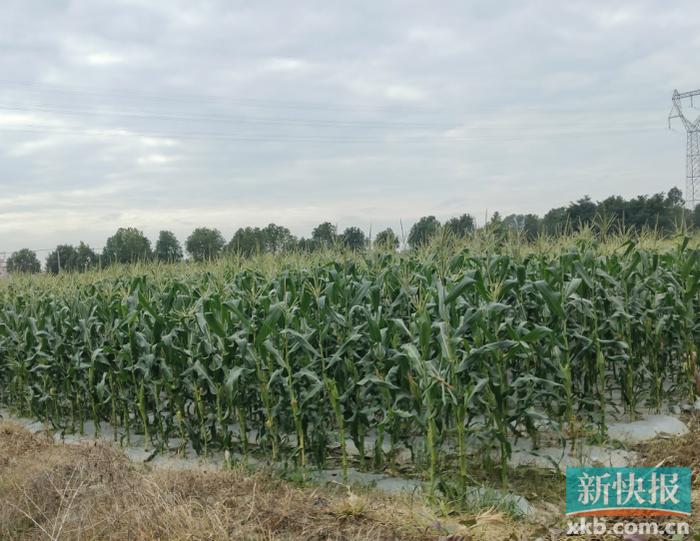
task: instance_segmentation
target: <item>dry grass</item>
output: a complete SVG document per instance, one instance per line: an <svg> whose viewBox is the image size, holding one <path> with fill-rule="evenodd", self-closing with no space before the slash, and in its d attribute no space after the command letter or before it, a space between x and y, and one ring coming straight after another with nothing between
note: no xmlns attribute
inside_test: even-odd
<svg viewBox="0 0 700 541"><path fill-rule="evenodd" d="M686 435L670 438L660 437L646 444L640 446L639 450L642 456L642 465L650 467L660 465L691 468L695 478L700 470L700 425L697 418L694 417L687 421L690 431Z"/></svg>
<svg viewBox="0 0 700 541"><path fill-rule="evenodd" d="M521 539L530 538L510 518L491 512L474 516L442 518L421 502L402 497L391 497L368 491L355 494L346 488L299 488L263 472L251 473L241 469L226 471L180 471L154 470L132 463L118 450L104 443L85 445L56 444L46 436L31 434L18 425L3 421L0 425L0 539L5 540L207 540L241 539L248 540L296 539L313 540L449 539L455 541Z"/></svg>
<svg viewBox="0 0 700 541"><path fill-rule="evenodd" d="M660 437L639 446L637 450L641 454L640 466L655 467L653 466L687 467L692 470L692 509L697 510L700 506L700 417L694 414L684 419L690 430L686 435L675 437ZM700 532L700 517L694 512L690 520L691 532Z"/></svg>

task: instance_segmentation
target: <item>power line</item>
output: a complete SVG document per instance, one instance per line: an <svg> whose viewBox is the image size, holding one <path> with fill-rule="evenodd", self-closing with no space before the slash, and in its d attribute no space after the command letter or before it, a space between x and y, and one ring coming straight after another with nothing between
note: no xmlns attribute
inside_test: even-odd
<svg viewBox="0 0 700 541"><path fill-rule="evenodd" d="M286 117L264 117L213 115L170 115L112 110L95 110L34 106L28 106L0 105L0 110L30 113L41 112L73 116L113 116L149 120L181 121L186 122L217 122L230 123L234 122L253 125L258 124L264 124L318 127L340 127L384 129L431 129L438 130L461 129L464 122L464 118L448 123L419 123L364 120L347 121L339 120L298 118ZM551 125L546 123L533 123L532 119L527 119L527 127L547 127ZM638 121L626 122L633 127L640 127ZM604 126L609 124L600 122L591 126ZM484 126L482 121L479 125Z"/></svg>
<svg viewBox="0 0 700 541"><path fill-rule="evenodd" d="M450 129L455 127L455 123L447 124L435 124L377 121L350 121L319 119L308 119L284 117L261 117L214 115L169 115L115 111L78 110L74 109L36 106L16 106L0 105L0 110L23 112L43 112L79 116L113 116L126 117L149 120L183 121L206 122L220 122L229 123L233 122L259 124L276 124L317 127L321 126L336 127L390 128L397 129L409 128L414 129Z"/></svg>
<svg viewBox="0 0 700 541"><path fill-rule="evenodd" d="M564 137L580 137L661 131L661 128L642 128L566 131L553 132L544 134L526 133L520 136L504 137L496 135L483 135L452 137L444 135L437 140L435 134L403 134L399 137L386 136L364 137L317 136L309 135L256 133L246 134L238 134L218 132L151 132L120 127L109 129L94 129L83 127L63 127L20 124L13 126L0 126L0 131L27 133L52 133L83 136L134 136L169 139L193 139L247 142L279 143L308 142L331 143L406 143L410 142L425 143L427 139L438 143L461 142L507 141L519 141L535 139L546 140Z"/></svg>
<svg viewBox="0 0 700 541"><path fill-rule="evenodd" d="M183 93L173 94L138 91L131 89L123 89L108 91L96 88L70 87L41 83L0 80L0 88L20 88L24 92L43 94L49 93L52 97L56 94L65 94L71 96L113 97L119 98L155 100L159 103L166 101L186 103L216 103L249 107L264 108L314 109L328 111L369 112L385 113L392 112L409 112L415 114L428 114L432 116L442 113L454 116L455 112L432 104L418 103L412 106L395 104L377 105L359 105L354 104L296 100L292 101L257 98L245 98L206 94L193 94ZM468 112L495 113L526 111L549 115L585 113L589 113L593 108L560 109L549 107L517 104L511 107L471 107ZM644 112L653 113L656 109L625 109L629 112ZM599 110L598 103L593 109Z"/></svg>
<svg viewBox="0 0 700 541"><path fill-rule="evenodd" d="M213 95L202 95L182 93L176 94L152 93L127 89L112 92L99 89L91 89L9 81L0 81L0 87L20 87L24 92L61 94L100 97L116 97L122 99L150 99L160 101L168 101L186 103L210 103L214 102L259 108L274 107L296 109L315 109L331 111L374 112L384 112L388 110L399 111L421 112L420 109L403 105L377 106L361 106L346 104L337 104L325 102L276 100L256 98L242 98Z"/></svg>

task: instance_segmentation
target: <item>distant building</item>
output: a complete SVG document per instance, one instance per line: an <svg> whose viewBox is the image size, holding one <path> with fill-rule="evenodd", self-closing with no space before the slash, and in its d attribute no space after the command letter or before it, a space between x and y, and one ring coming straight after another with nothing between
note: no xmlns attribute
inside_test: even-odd
<svg viewBox="0 0 700 541"><path fill-rule="evenodd" d="M6 269L6 265L4 257L0 257L0 278L2 278L8 276L7 270Z"/></svg>

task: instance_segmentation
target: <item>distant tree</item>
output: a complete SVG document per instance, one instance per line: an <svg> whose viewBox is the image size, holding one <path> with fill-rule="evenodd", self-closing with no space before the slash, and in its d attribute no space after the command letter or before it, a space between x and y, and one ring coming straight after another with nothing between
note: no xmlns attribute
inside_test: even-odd
<svg viewBox="0 0 700 541"><path fill-rule="evenodd" d="M503 220L503 225L508 228L524 235L529 240L534 240L539 233L540 225L540 220L538 216L533 214L513 214L506 216Z"/></svg>
<svg viewBox="0 0 700 541"><path fill-rule="evenodd" d="M318 242L312 239L307 239L302 236L295 244L296 249L302 252L310 253L318 249Z"/></svg>
<svg viewBox="0 0 700 541"><path fill-rule="evenodd" d="M546 213L542 221L544 231L550 235L559 235L563 233L568 226L568 217L567 210L564 206L552 209Z"/></svg>
<svg viewBox="0 0 700 541"><path fill-rule="evenodd" d="M337 239L337 231L336 226L327 221L318 225L312 232L312 239L319 245L326 248L333 246Z"/></svg>
<svg viewBox="0 0 700 541"><path fill-rule="evenodd" d="M667 194L666 201L671 207L682 207L685 203L683 196L683 192L677 187L673 187Z"/></svg>
<svg viewBox="0 0 700 541"><path fill-rule="evenodd" d="M587 196L569 204L569 206L552 209L542 219L542 228L549 234L561 234L568 226L573 230L594 223L600 223L606 232L618 232L624 229L640 231L644 228L656 229L662 232L670 232L685 219L692 220L692 215L684 209L683 195L680 189L674 187L665 194L661 192L651 195L640 195L628 200L620 196L611 196L600 202L594 202Z"/></svg>
<svg viewBox="0 0 700 541"><path fill-rule="evenodd" d="M57 274L60 272L69 272L75 270L77 251L72 245L60 245L48 255L46 261L46 271L53 274Z"/></svg>
<svg viewBox="0 0 700 541"><path fill-rule="evenodd" d="M693 222L696 228L700 228L700 204L697 204L693 210Z"/></svg>
<svg viewBox="0 0 700 541"><path fill-rule="evenodd" d="M409 233L408 239L408 243L411 248L416 248L430 241L430 239L438 233L441 227L440 222L433 216L427 216L419 219L412 227Z"/></svg>
<svg viewBox="0 0 700 541"><path fill-rule="evenodd" d="M81 273L97 266L98 262L98 258L95 252L90 247L90 246L81 241L78 247L77 246L73 268Z"/></svg>
<svg viewBox="0 0 700 541"><path fill-rule="evenodd" d="M41 265L37 257L35 252L25 248L16 252L7 259L6 266L7 272L12 274L21 273L38 273L41 269Z"/></svg>
<svg viewBox="0 0 700 541"><path fill-rule="evenodd" d="M489 231L495 234L499 237L503 237L508 231L508 227L500 213L501 212L495 211L491 216L491 217L485 225L484 229Z"/></svg>
<svg viewBox="0 0 700 541"><path fill-rule="evenodd" d="M151 244L141 231L132 227L119 228L113 237L108 238L102 255L102 264L107 265L118 263L132 263L151 259L152 255Z"/></svg>
<svg viewBox="0 0 700 541"><path fill-rule="evenodd" d="M262 237L264 242L264 250L273 254L277 254L290 249L296 240L289 230L288 228L271 223L261 230Z"/></svg>
<svg viewBox="0 0 700 541"><path fill-rule="evenodd" d="M454 235L461 237L465 237L474 232L475 226L474 218L470 215L465 213L458 217L451 218L445 225L445 228Z"/></svg>
<svg viewBox="0 0 700 541"><path fill-rule="evenodd" d="M621 230L628 225L629 215L629 210L627 206L627 202L620 196L610 196L598 204L597 214L605 221L609 221L612 231L609 232L616 232Z"/></svg>
<svg viewBox="0 0 700 541"><path fill-rule="evenodd" d="M658 193L651 196L642 195L632 199L627 202L626 223L638 230L647 227L669 231L673 227L674 223L673 217L666 202L666 196L662 193Z"/></svg>
<svg viewBox="0 0 700 541"><path fill-rule="evenodd" d="M173 233L167 230L164 230L159 232L159 237L156 243L154 255L158 261L171 263L181 261L183 257L182 247Z"/></svg>
<svg viewBox="0 0 700 541"><path fill-rule="evenodd" d="M353 251L359 251L364 249L366 245L366 239L365 235L361 229L353 226L345 229L342 235L343 246Z"/></svg>
<svg viewBox="0 0 700 541"><path fill-rule="evenodd" d="M219 230L202 227L195 229L186 241L185 246L187 251L195 261L203 261L218 258L225 244L224 238Z"/></svg>
<svg viewBox="0 0 700 541"><path fill-rule="evenodd" d="M537 238L540 233L541 227L541 220L537 215L533 214L525 214L524 219L522 230L528 240L533 240Z"/></svg>
<svg viewBox="0 0 700 541"><path fill-rule="evenodd" d="M524 221L524 214L510 214L505 217L502 221L503 225L509 228L509 229L513 229L519 231L522 229L522 225Z"/></svg>
<svg viewBox="0 0 700 541"><path fill-rule="evenodd" d="M597 205L593 202L589 196L586 196L575 202L570 203L567 209L568 218L571 224L574 229L579 229L583 226L590 225L593 221L597 212Z"/></svg>
<svg viewBox="0 0 700 541"><path fill-rule="evenodd" d="M262 253L265 249L265 236L262 229L255 227L247 227L243 228L239 228L234 234L227 246L227 251L246 257L250 257Z"/></svg>
<svg viewBox="0 0 700 541"><path fill-rule="evenodd" d="M668 227L674 227L682 222L686 216L685 202L682 191L678 187L673 187L667 194L666 203L669 208L670 217L669 222L673 222Z"/></svg>
<svg viewBox="0 0 700 541"><path fill-rule="evenodd" d="M390 227L385 230L378 232L374 242L374 245L380 248L385 249L391 249L395 250L399 247L400 243L398 238Z"/></svg>

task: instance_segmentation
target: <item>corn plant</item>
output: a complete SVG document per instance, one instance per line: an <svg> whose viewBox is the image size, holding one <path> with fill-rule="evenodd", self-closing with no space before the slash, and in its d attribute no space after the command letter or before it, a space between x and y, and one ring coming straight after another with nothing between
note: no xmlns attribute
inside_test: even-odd
<svg viewBox="0 0 700 541"><path fill-rule="evenodd" d="M354 460L360 468L387 468L401 445L410 448L415 468L435 487L454 470L465 485L475 460L497 461L505 483L512 442L526 436L536 445L544 428L575 439L580 425L594 425L604 438L609 406L634 416L643 405L659 410L670 397L679 401L693 399L700 325L697 316L700 299L700 253L687 237L647 246L648 240L610 237L604 244L584 236L526 247L479 238L464 246L442 238L437 245L412 253L318 254L173 266L143 265L88 274L9 279L0 284L0 402L22 414L39 418L62 432L85 432L89 423L97 434L110 424L116 440L129 445L137 435L150 450L193 447L196 452L237 451L245 460L252 454L305 467L339 460L346 476ZM359 451L355 459L349 451L350 441Z"/></svg>

